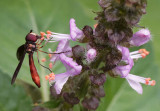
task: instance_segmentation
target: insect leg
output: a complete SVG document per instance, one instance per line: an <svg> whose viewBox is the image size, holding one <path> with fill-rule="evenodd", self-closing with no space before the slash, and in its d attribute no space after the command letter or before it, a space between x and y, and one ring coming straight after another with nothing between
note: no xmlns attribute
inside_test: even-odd
<svg viewBox="0 0 160 111"><path fill-rule="evenodd" d="M61 52L57 53L53 52L53 53L46 52L38 49L38 51L48 54L58 54L70 52L70 51Z"/></svg>
<svg viewBox="0 0 160 111"><path fill-rule="evenodd" d="M38 62L41 66L47 69L52 73L51 69L41 64L39 60L38 52L37 51L37 56Z"/></svg>

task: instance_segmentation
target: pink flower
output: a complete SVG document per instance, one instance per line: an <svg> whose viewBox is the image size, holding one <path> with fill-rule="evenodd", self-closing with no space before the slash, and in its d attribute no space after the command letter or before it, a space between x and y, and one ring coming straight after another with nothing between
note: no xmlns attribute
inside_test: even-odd
<svg viewBox="0 0 160 111"><path fill-rule="evenodd" d="M73 41L79 40L83 38L84 37L83 32L84 31L82 31L78 28L76 26L75 21L72 17L72 19L70 19L70 36Z"/></svg>
<svg viewBox="0 0 160 111"><path fill-rule="evenodd" d="M118 66L111 71L116 75L120 75L122 77L120 78L125 78L128 82L129 84L137 93L142 94L143 90L141 84L139 83L142 83L148 85L154 86L155 85L155 81L154 80L150 81L150 78L146 78L138 76L131 74L130 75L130 70L131 70L134 64L133 59L137 59L136 60L140 58L144 58L145 56L149 54L149 52L144 49L141 49L137 51L131 52L129 52L129 49L125 47L119 46L118 45L118 49L122 52L122 61L126 63L128 65L122 65Z"/></svg>
<svg viewBox="0 0 160 111"><path fill-rule="evenodd" d="M81 73L82 67L82 66L77 64L77 63L73 61L73 59L68 57L64 54L63 53L59 55L59 58L62 63L63 63L66 68L66 72L60 74L56 74L55 77L56 78L50 79L49 77L50 82L49 80L50 84L53 84L54 82L54 87L56 91L57 94L60 94L62 89L64 85L67 81L69 77L72 77Z"/></svg>
<svg viewBox="0 0 160 111"><path fill-rule="evenodd" d="M83 31L78 28L75 23L75 21L72 17L72 19L70 19L70 34L65 34L59 33L48 31L47 30L47 34L44 34L42 35L47 37L45 40L48 42L55 42L60 41L65 39L69 40L76 41L83 39L84 37Z"/></svg>
<svg viewBox="0 0 160 111"><path fill-rule="evenodd" d="M134 75L130 74L129 74L125 77L129 84L137 93L142 94L143 93L143 89L140 83L142 83L148 85L154 86L155 84L155 80L150 81L151 79L150 78L146 78Z"/></svg>
<svg viewBox="0 0 160 111"><path fill-rule="evenodd" d="M66 39L62 40L61 40L58 45L56 51L54 53L63 53L68 56L72 56L72 50L70 46L69 45L69 41ZM51 57L50 61L55 63L56 61L60 59L60 57L59 59L60 54L55 54ZM52 49L49 49L50 53L53 53L51 50Z"/></svg>

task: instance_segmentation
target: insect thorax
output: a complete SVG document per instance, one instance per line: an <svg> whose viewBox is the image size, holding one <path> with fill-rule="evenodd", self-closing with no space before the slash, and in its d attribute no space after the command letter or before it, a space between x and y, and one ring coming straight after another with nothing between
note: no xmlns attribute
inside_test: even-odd
<svg viewBox="0 0 160 111"><path fill-rule="evenodd" d="M34 42L27 42L26 45L26 52L29 53L36 51L36 43Z"/></svg>

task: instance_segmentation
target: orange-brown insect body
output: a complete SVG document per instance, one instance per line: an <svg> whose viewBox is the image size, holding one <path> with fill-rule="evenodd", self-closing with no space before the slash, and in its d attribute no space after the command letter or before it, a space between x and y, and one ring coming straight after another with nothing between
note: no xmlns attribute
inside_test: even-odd
<svg viewBox="0 0 160 111"><path fill-rule="evenodd" d="M40 83L40 78L37 72L36 68L34 64L33 55L33 53L29 53L29 62L30 70L32 78L32 79L37 86L40 87L41 86Z"/></svg>
<svg viewBox="0 0 160 111"><path fill-rule="evenodd" d="M26 43L19 47L17 51L17 57L19 61L19 63L16 69L12 78L11 84L13 84L14 83L20 69L24 59L26 53L30 54L29 55L29 62L30 70L32 78L32 79L36 85L40 88L41 87L40 82L40 78L37 72L35 65L34 66L33 53L37 50L36 47L36 43L34 43L38 40L36 39L39 39L39 36L34 33L33 34L31 29L30 33L27 34L25 40L26 38Z"/></svg>

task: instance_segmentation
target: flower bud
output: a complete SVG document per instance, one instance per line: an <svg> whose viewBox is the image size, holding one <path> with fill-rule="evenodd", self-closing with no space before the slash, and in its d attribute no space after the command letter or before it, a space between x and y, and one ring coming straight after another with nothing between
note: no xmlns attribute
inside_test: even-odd
<svg viewBox="0 0 160 111"><path fill-rule="evenodd" d="M99 105L99 101L96 97L92 97L90 98L86 98L82 101L82 105L86 108L90 110L96 110Z"/></svg>
<svg viewBox="0 0 160 111"><path fill-rule="evenodd" d="M116 9L118 8L112 8L114 9L106 10L105 11L105 18L106 18L108 22L118 21L120 19L121 15L120 14L120 10Z"/></svg>
<svg viewBox="0 0 160 111"><path fill-rule="evenodd" d="M113 48L109 54L108 52L105 58L105 64L104 71L108 71L116 67L121 60L122 59L122 55L120 51L118 49L114 48Z"/></svg>
<svg viewBox="0 0 160 111"><path fill-rule="evenodd" d="M106 8L110 6L111 5L110 1L112 0L99 0L98 3L102 8Z"/></svg>
<svg viewBox="0 0 160 111"><path fill-rule="evenodd" d="M93 84L99 85L103 85L105 83L106 79L106 75L104 74L100 74L96 75L90 75L90 79Z"/></svg>
<svg viewBox="0 0 160 111"><path fill-rule="evenodd" d="M105 96L105 92L103 86L99 86L101 87L95 88L93 89L93 93L94 93L96 97L104 97Z"/></svg>
<svg viewBox="0 0 160 111"><path fill-rule="evenodd" d="M78 59L80 58L84 58L83 57L85 50L82 46L77 45L73 47L72 48L73 56Z"/></svg>
<svg viewBox="0 0 160 111"><path fill-rule="evenodd" d="M88 50L86 56L87 61L90 62L94 60L96 58L97 52L95 49L92 48Z"/></svg>
<svg viewBox="0 0 160 111"><path fill-rule="evenodd" d="M91 39L93 36L93 29L89 26L86 25L82 30L85 36Z"/></svg>
<svg viewBox="0 0 160 111"><path fill-rule="evenodd" d="M64 100L68 103L72 105L77 104L78 104L80 100L76 97L75 98L75 93L64 93L63 96Z"/></svg>
<svg viewBox="0 0 160 111"><path fill-rule="evenodd" d="M142 29L140 30L134 34L132 38L131 39L130 44L134 46L140 46L146 43L151 39L151 35L149 30L147 29Z"/></svg>

